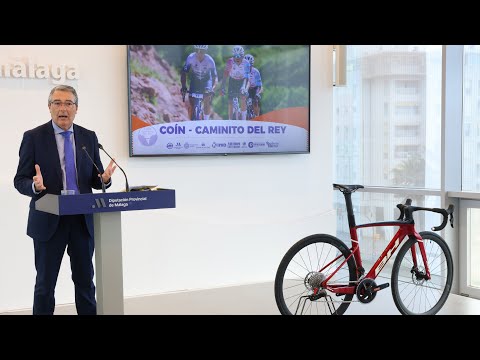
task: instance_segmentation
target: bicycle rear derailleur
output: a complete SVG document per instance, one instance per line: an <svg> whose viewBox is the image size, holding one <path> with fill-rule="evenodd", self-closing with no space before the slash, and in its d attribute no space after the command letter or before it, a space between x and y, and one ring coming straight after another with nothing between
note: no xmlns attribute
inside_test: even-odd
<svg viewBox="0 0 480 360"><path fill-rule="evenodd" d="M314 292L314 293L309 296L310 300L313 301L317 300L322 297L324 297L327 295L326 290L322 288L321 284L326 278L326 277L323 273L319 272L311 272L306 275L306 276L304 280L304 284L307 289Z"/></svg>
<svg viewBox="0 0 480 360"><path fill-rule="evenodd" d="M358 299L361 303L370 303L375 297L377 292L385 288L389 287L389 284L387 283L381 285L377 285L374 280L369 278L364 278L366 279L361 280L358 285L356 290L356 294Z"/></svg>

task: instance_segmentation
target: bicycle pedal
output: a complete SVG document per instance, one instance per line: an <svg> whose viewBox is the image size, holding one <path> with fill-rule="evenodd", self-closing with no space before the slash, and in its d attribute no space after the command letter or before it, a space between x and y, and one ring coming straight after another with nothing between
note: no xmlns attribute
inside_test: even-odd
<svg viewBox="0 0 480 360"><path fill-rule="evenodd" d="M375 292L377 292L378 291L389 287L389 283L387 283L379 285L372 290Z"/></svg>

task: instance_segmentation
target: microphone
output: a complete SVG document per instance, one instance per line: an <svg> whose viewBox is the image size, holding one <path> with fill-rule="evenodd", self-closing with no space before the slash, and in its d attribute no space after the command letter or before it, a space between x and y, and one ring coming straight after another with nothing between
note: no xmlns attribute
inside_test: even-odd
<svg viewBox="0 0 480 360"><path fill-rule="evenodd" d="M105 187L105 183L104 183L102 175L98 167L95 163L94 161L88 153L84 144L81 149L85 152L87 156L90 160L96 169L99 175L100 175L100 179L102 184L102 192L105 193L106 191Z"/></svg>
<svg viewBox="0 0 480 360"><path fill-rule="evenodd" d="M98 147L111 159L122 172L124 174L126 186L126 192L129 192L130 190L128 183L128 180L126 175L123 169L118 164L106 151L100 143L98 143Z"/></svg>

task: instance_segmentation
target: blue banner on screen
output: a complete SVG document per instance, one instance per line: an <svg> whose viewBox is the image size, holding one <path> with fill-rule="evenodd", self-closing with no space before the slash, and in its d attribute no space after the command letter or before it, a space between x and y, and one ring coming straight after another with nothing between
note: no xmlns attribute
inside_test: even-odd
<svg viewBox="0 0 480 360"><path fill-rule="evenodd" d="M128 50L130 134L130 156L239 154L309 153L310 141L310 47L306 45L130 45Z"/></svg>

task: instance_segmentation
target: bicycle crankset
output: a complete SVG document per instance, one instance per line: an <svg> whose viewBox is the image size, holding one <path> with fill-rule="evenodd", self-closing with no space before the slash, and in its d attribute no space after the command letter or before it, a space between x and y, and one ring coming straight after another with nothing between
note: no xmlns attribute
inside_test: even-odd
<svg viewBox="0 0 480 360"><path fill-rule="evenodd" d="M367 278L360 281L357 287L356 293L358 300L362 303L368 303L372 301L375 297L378 291L388 287L390 285L387 283L378 286L373 279Z"/></svg>

